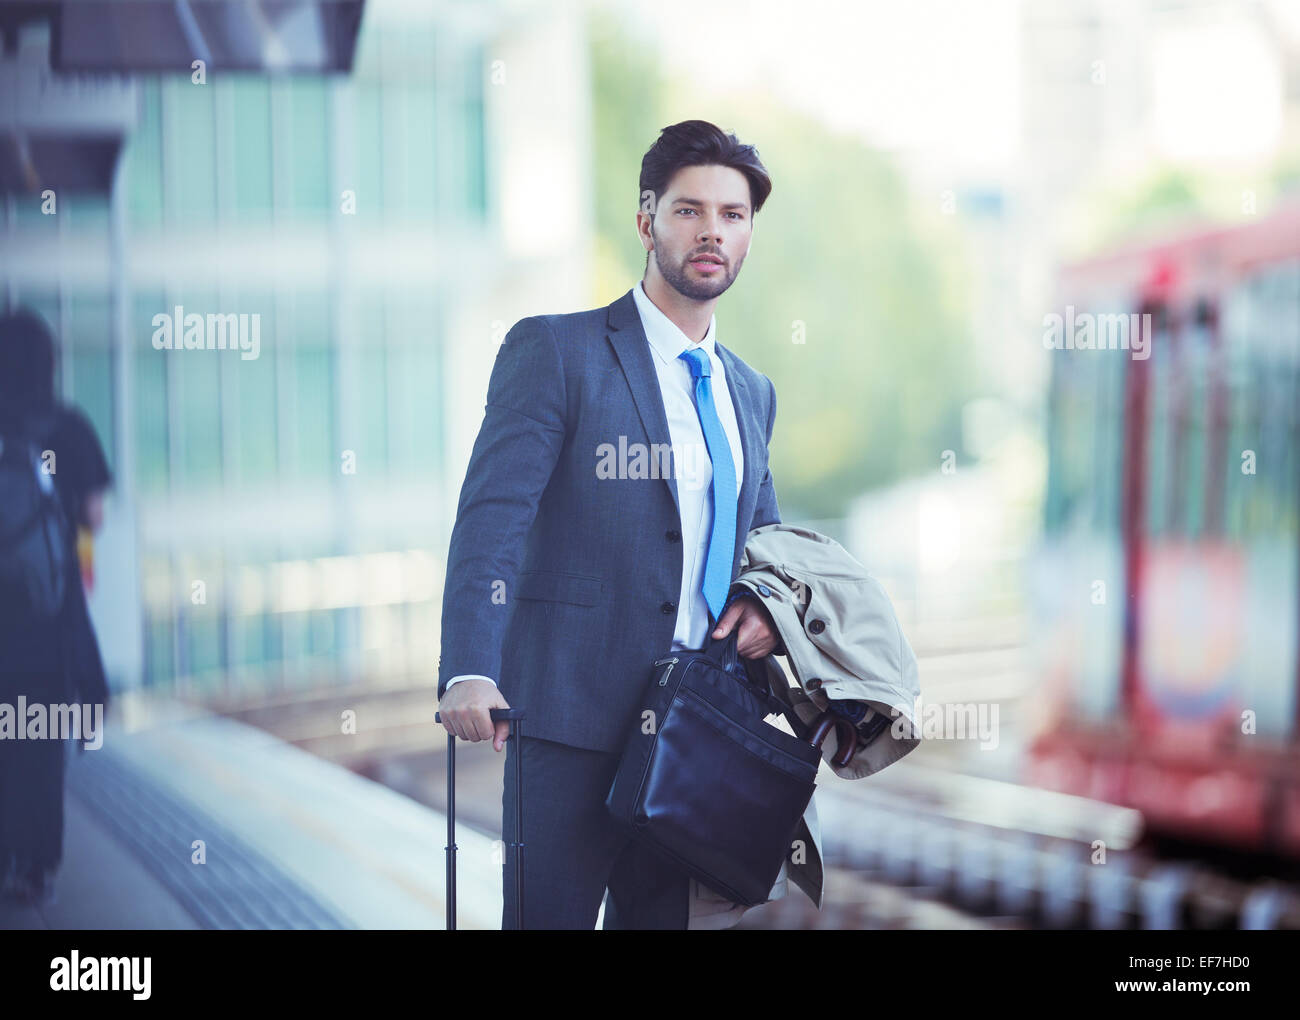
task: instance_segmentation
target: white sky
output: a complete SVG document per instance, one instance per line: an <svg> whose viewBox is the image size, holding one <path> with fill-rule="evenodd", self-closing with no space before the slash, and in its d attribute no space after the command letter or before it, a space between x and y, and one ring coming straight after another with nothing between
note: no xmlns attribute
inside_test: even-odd
<svg viewBox="0 0 1300 1020"><path fill-rule="evenodd" d="M835 129L855 133L877 148L909 150L911 155L966 173L995 175L1012 170L1018 154L1020 119L1019 0L706 0L629 0L619 5L633 30L659 46L665 74L680 76L707 95L714 90L769 88L792 106L807 111ZM1150 122L1143 127L1148 153L1179 161L1221 161L1268 156L1280 142L1282 69L1275 43L1249 17L1250 4L1209 0L1202 10L1174 11L1172 20L1153 13L1144 76L1150 87ZM1300 0L1264 0L1294 44L1300 36Z"/></svg>
<svg viewBox="0 0 1300 1020"><path fill-rule="evenodd" d="M784 0L660 0L654 4L633 3L625 8L629 21L661 45L665 73L682 75L703 91L764 86L838 130L859 134L877 148L926 149L928 155L1000 167L1013 157L1018 126L1017 0L985 0L964 3L945 0L802 0L798 4Z"/></svg>

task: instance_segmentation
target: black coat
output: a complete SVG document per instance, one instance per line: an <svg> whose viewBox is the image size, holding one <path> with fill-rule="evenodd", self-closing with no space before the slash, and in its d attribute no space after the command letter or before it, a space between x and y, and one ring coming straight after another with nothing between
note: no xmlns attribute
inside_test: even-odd
<svg viewBox="0 0 1300 1020"><path fill-rule="evenodd" d="M107 681L88 610L76 552L75 524L85 495L108 487L111 480L102 448L88 420L74 408L59 405L36 423L44 448L55 451L54 485L69 521L66 595L61 611L51 619L39 619L28 605L0 604L0 702L17 711L20 696L30 703L58 704L75 701L108 704ZM12 859L18 868L56 868L62 858L64 742L59 740L0 740L0 875ZM0 411L0 427L26 426L33 423L5 417Z"/></svg>

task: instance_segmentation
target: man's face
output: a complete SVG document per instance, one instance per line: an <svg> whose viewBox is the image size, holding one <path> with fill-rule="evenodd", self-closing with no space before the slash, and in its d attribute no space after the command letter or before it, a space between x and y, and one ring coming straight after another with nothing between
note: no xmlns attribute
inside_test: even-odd
<svg viewBox="0 0 1300 1020"><path fill-rule="evenodd" d="M641 213L643 240L648 234L653 243L652 261L665 281L682 295L697 300L712 300L726 291L735 280L751 245L752 229L749 183L741 172L729 167L708 165L682 168L670 179L667 192L657 200L653 224Z"/></svg>

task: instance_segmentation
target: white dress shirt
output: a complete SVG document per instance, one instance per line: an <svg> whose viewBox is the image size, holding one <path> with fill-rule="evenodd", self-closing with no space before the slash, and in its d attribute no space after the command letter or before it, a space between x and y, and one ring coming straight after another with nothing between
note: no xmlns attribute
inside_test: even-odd
<svg viewBox="0 0 1300 1020"><path fill-rule="evenodd" d="M711 368L711 389L715 408L730 444L736 471L736 491L738 496L744 475L744 462L736 416L723 364L715 351L716 316L712 317L705 337L696 345L648 298L640 280L633 289L633 295L653 357L670 434L681 522L683 570L672 649L704 647L708 639L708 608L702 588L713 515L711 494L712 466L695 402L695 385L689 365L679 355L691 346L707 352ZM459 675L448 680L447 687L463 679L495 679L479 675Z"/></svg>

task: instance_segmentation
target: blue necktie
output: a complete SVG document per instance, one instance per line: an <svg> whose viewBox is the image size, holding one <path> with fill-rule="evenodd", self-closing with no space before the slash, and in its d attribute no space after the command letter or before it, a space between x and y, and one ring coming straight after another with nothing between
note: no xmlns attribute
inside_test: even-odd
<svg viewBox="0 0 1300 1020"><path fill-rule="evenodd" d="M716 411L712 395L710 362L706 352L697 348L689 348L679 355L690 367L695 383L696 405L712 466L712 487L713 517L703 582L703 592L715 623L720 616L730 585L736 533L737 498L736 473L730 445Z"/></svg>

